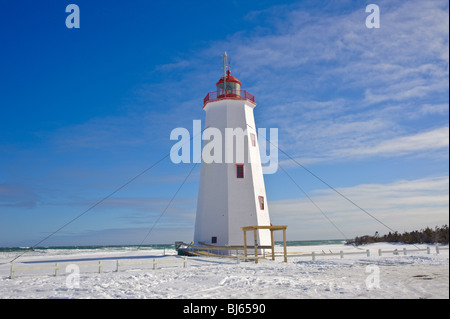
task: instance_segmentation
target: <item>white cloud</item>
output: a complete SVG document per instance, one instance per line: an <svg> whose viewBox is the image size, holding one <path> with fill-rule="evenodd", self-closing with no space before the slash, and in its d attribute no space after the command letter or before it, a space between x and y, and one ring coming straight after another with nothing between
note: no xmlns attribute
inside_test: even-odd
<svg viewBox="0 0 450 319"><path fill-rule="evenodd" d="M381 29L366 29L364 22L366 15L363 4L360 10L339 14L339 10L323 13L317 10L308 13L295 5L283 6L249 14L249 19L264 18L270 25L261 32L241 32L230 37L230 41L216 43L206 50L208 55L217 54L226 46L239 78L256 96L257 102L262 106L254 112L261 117L257 124L262 127L279 127L280 145L293 156L301 156L311 161L331 159L335 156L350 159L354 156L394 156L417 153L449 147L440 137L446 138L445 129L434 129L445 124L443 120L435 122L426 117L438 114L445 114L448 101L448 3L444 1L381 1ZM423 121L417 125L418 117Z"/></svg>
<svg viewBox="0 0 450 319"><path fill-rule="evenodd" d="M365 28L365 5L354 11L328 10L325 14L318 10L307 12L296 5L278 6L259 12L250 12L247 18L256 20L263 15L269 25L231 35L224 41L214 42L204 49L156 68L153 72L161 72L165 81L161 83L143 84L135 90L135 103L149 105L160 102L167 106L167 113L178 114L168 120L167 114L135 113L122 116L97 119L59 131L52 139L56 144L70 148L91 148L104 149L110 147L142 146L155 138L155 132L169 143L168 133L179 124L180 119L191 121L193 114L201 116L201 102L206 92L214 90L214 85L221 73L220 56L226 49L231 60L232 71L255 96L259 106L255 111L258 127L279 127L280 146L296 158L301 154L303 164L336 159L347 160L372 156L395 156L419 153L433 155L431 151L448 149L448 123L427 121L417 127L417 117L448 113L448 1L380 1L381 15L381 28L376 30ZM407 215L419 219L434 202L441 203L444 197L440 188L432 195L423 187L422 194L398 193L400 186L412 185L418 188L419 180L387 185L360 186L342 191L356 192L352 198L375 211L389 212L386 220L403 212L397 205L413 205ZM272 202L272 216L281 216L306 233L295 230L298 235L314 234L299 224L312 225L317 224L318 237L322 237L323 216L312 212L304 200ZM340 219L354 216L354 208L342 207L329 195L316 193L325 209ZM368 187L377 194L369 199L360 191ZM442 205L430 210L432 216L440 216ZM299 223L298 204L305 212ZM353 224L366 222L353 218ZM139 209L145 202L135 202ZM436 187L436 181L432 180L430 185ZM394 206L380 206L383 202ZM113 204L121 206L117 200ZM331 226L330 234L335 231Z"/></svg>
<svg viewBox="0 0 450 319"><path fill-rule="evenodd" d="M429 131L407 136L398 137L388 140L383 141L371 146L365 146L346 149L341 149L333 152L332 156L334 157L351 156L369 156L373 155L390 156L397 156L412 153L423 152L441 149L449 147L449 126L444 127Z"/></svg>
<svg viewBox="0 0 450 319"><path fill-rule="evenodd" d="M436 114L443 115L447 114L448 116L449 108L449 104L426 104L421 107L419 115L420 114L421 115Z"/></svg>
<svg viewBox="0 0 450 319"><path fill-rule="evenodd" d="M448 158L449 140L449 128L448 126L424 132L387 139L379 139L369 140L371 130L370 125L373 131L377 130L376 124L370 123L352 123L351 125L340 128L331 126L329 128L328 138L321 138L319 133L315 131L308 131L299 138L314 141L314 147L310 148L300 156L295 152L295 148L304 149L303 144L299 143L286 147L280 143L280 148L301 164L305 165L330 161L345 161L349 162L366 158L380 157L387 157L414 156L438 158ZM283 167L287 168L298 166L290 159L285 157L281 151L279 164ZM359 138L355 137L346 139L344 133L350 136L358 132L358 128L362 132L364 129L367 132L358 134Z"/></svg>
<svg viewBox="0 0 450 319"><path fill-rule="evenodd" d="M448 224L449 194L449 180L448 176L411 180L402 180L387 184L367 184L337 189L342 193L392 229L402 232L406 230L411 230ZM342 237L334 227L308 199L304 197L295 199L273 201L268 203L273 224L288 224L288 234L290 239L309 239L338 238ZM384 233L390 232L387 228L329 189L321 189L308 194L320 208L336 225L349 238L366 234L372 235L377 231Z"/></svg>
<svg viewBox="0 0 450 319"><path fill-rule="evenodd" d="M445 124L424 121L419 125L407 122L442 113L448 100L448 7L447 1L382 1L378 3L381 10L381 29L367 29L365 25L365 4L351 11L338 4L317 4L310 6L303 4L278 5L259 11L249 12L246 18L253 23L261 21L260 25L251 30L243 30L229 36L226 40L213 42L203 49L174 59L174 62L156 68L155 72L162 72L170 80L150 87L144 84L136 94L149 102L157 96L171 99L168 108L180 115L193 116L195 110L200 110L201 100L208 91L214 90L214 85L221 73L221 54L226 50L231 61L232 72L243 82L243 88L256 95L256 101L260 105L255 111L258 127L279 127L280 146L293 155L314 160L324 160L351 150L347 155L369 156L382 153L386 156L399 154L388 149L397 141L411 143L425 131L429 131ZM408 144L403 151L411 153L415 148ZM426 145L421 145L416 151L427 149Z"/></svg>

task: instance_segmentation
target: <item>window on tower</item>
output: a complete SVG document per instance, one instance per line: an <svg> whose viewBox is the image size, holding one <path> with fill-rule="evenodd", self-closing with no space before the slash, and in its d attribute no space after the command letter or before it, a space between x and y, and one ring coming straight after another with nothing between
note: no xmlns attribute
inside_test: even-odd
<svg viewBox="0 0 450 319"><path fill-rule="evenodd" d="M263 196L259 196L259 201L260 209L263 210L264 210L264 198Z"/></svg>
<svg viewBox="0 0 450 319"><path fill-rule="evenodd" d="M252 146L256 146L256 138L255 134L251 133L250 132L251 142Z"/></svg>
<svg viewBox="0 0 450 319"><path fill-rule="evenodd" d="M240 164L236 164L236 177L239 178L244 178L244 165Z"/></svg>

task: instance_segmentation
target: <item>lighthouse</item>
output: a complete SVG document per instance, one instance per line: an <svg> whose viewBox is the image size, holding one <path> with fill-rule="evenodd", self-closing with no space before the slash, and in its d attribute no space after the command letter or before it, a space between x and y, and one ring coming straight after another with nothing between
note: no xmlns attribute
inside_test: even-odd
<svg viewBox="0 0 450 319"><path fill-rule="evenodd" d="M194 244L203 245L228 246L244 246L244 238L242 227L255 226L270 226L269 210L265 188L259 148L253 111L256 105L254 96L241 88L242 83L232 75L227 65L227 56L225 52L224 59L224 74L216 84L216 91L208 93L204 99L203 109L205 113L205 126L203 134L203 144L202 157L194 236ZM257 229L257 246L267 246L271 244L271 235L269 229ZM247 245L253 246L256 241L252 238L247 238ZM215 136L209 140L205 136ZM222 138L221 142L217 140L218 136ZM210 146L214 143L215 148Z"/></svg>

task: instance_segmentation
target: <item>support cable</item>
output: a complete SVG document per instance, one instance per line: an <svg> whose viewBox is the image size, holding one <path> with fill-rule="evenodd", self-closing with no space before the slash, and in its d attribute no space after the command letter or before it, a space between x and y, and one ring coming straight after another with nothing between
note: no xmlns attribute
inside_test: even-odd
<svg viewBox="0 0 450 319"><path fill-rule="evenodd" d="M138 174L105 197L98 201L83 212L74 218L67 222L59 228L41 240L35 244L30 248L31 251L39 245L72 223L84 215L103 202L111 197L119 191L141 176L161 162L171 154L169 153L153 164ZM12 260L11 259L10 264L27 252L25 251L17 256Z"/></svg>
<svg viewBox="0 0 450 319"><path fill-rule="evenodd" d="M167 204L165 208L154 223L148 232L145 237L139 245L138 245L137 249L138 251L147 238L153 230L156 225L160 219L164 214L170 206L178 193L186 182L196 166L197 166L197 163L195 163L187 175L184 180L179 187L172 197L168 204Z"/></svg>
<svg viewBox="0 0 450 319"><path fill-rule="evenodd" d="M10 263L14 262L17 259L25 254L26 252L31 251L39 245L78 219L106 200L108 199L121 190L156 166L172 154L171 153L179 150L172 150L164 156L142 171L138 174L116 189L108 195L102 198L80 214L72 219L44 238L35 244L28 250L23 252L10 261ZM203 133L204 129L194 136L192 136L190 140L182 144L180 147L186 144L191 142L197 135L201 135Z"/></svg>
<svg viewBox="0 0 450 319"><path fill-rule="evenodd" d="M301 167L310 174L328 187L346 200L372 218L387 228L391 231L396 232L393 229L374 216L366 210L347 197L325 181L314 173L299 162L294 158L287 153L269 140L268 140L266 136L262 136L272 145L275 146L278 150L284 154L295 163Z"/></svg>
<svg viewBox="0 0 450 319"><path fill-rule="evenodd" d="M284 172L299 189L311 202L322 214L337 230L343 237L344 239L348 241L348 238L337 226L323 211L312 199L298 184L287 172L282 166L278 164L279 168L281 168Z"/></svg>

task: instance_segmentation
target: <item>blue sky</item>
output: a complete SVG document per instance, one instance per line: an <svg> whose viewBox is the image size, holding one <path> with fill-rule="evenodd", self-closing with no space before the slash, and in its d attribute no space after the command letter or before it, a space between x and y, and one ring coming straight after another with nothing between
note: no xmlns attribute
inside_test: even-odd
<svg viewBox="0 0 450 319"><path fill-rule="evenodd" d="M449 188L449 1L185 1L72 1L0 1L0 246L33 245L81 213L168 153L175 142L168 137L174 128L184 127L192 131L192 120L204 120L203 99L222 75L221 56L226 50L231 62L231 71L256 98L255 119L258 127L278 128L279 147L394 230L403 231L448 224ZM193 164L174 164L166 160L47 240L41 245L112 244L139 244L154 224L191 168ZM288 224L287 236L289 240L342 238L340 234L309 201L282 171L264 176L272 224ZM279 162L347 237L390 231L350 204L280 153ZM153 230L145 243L171 243L177 240L192 241L200 170L198 165ZM80 7L80 29L67 29L65 8L72 2ZM372 2L380 7L380 29L367 29L365 8Z"/></svg>

